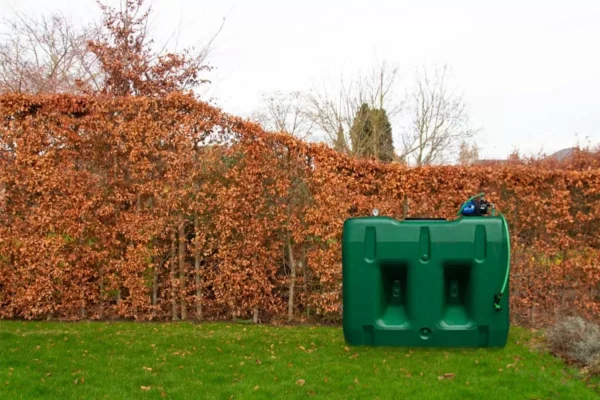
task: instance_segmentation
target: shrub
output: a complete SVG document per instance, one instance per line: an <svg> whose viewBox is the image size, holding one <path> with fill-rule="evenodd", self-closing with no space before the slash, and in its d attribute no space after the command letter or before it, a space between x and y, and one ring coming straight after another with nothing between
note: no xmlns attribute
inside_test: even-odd
<svg viewBox="0 0 600 400"><path fill-rule="evenodd" d="M600 326L591 322L586 321L580 317L567 317L560 320L547 331L547 339L551 349L553 352L587 368L589 373L600 374Z"/></svg>

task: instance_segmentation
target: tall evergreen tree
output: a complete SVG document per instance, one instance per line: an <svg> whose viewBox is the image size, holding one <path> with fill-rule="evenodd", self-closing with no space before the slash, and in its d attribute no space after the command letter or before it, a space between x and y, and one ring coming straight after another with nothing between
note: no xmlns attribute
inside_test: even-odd
<svg viewBox="0 0 600 400"><path fill-rule="evenodd" d="M353 122L350 134L352 142L352 152L356 157L377 159L386 162L390 162L394 160L394 152L391 125L384 109L372 109L365 103L363 103L357 113Z"/></svg>
<svg viewBox="0 0 600 400"><path fill-rule="evenodd" d="M384 162L390 162L394 160L394 150L391 125L386 112L384 109L371 110L371 124L373 132L373 138L375 157L376 158Z"/></svg>
<svg viewBox="0 0 600 400"><path fill-rule="evenodd" d="M352 143L352 152L356 157L363 158L370 158L374 156L373 151L373 132L371 124L371 110L367 104L363 102L355 117L351 128L350 135Z"/></svg>

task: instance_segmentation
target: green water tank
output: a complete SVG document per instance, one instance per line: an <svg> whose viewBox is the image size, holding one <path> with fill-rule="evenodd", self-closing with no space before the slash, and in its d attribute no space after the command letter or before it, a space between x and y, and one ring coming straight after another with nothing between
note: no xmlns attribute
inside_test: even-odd
<svg viewBox="0 0 600 400"><path fill-rule="evenodd" d="M387 217L363 217L348 219L344 224L342 249L343 267L343 325L346 342L351 345L453 347L502 347L506 344L509 328L508 287L500 302L499 312L494 306L495 296L500 290L507 273L509 242L501 217L464 217L454 221L438 220L408 220L400 221Z"/></svg>

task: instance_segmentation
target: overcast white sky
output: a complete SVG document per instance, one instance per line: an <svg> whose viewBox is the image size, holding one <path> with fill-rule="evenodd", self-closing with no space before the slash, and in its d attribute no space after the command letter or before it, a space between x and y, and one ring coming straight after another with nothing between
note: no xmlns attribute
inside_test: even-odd
<svg viewBox="0 0 600 400"><path fill-rule="evenodd" d="M482 129L479 140L484 158L505 158L515 146L527 152L553 152L576 144L578 135L580 141L600 142L600 0L534 0L524 1L373 0L367 1L341 0L154 0L156 36L165 41L180 24L183 28L179 41L181 47L204 42L218 27L225 16L227 24L218 39L210 61L218 69L212 73L213 84L211 91L218 105L229 112L247 117L258 107L260 93L275 90L305 90L327 78L336 78L341 74L352 74L371 65L376 57L401 65L408 84L416 67L423 65L448 64L454 72L453 84L463 92L470 106L472 119ZM26 13L57 12L72 16L75 21L90 21L99 15L95 0L0 0L0 16L10 16L13 8Z"/></svg>

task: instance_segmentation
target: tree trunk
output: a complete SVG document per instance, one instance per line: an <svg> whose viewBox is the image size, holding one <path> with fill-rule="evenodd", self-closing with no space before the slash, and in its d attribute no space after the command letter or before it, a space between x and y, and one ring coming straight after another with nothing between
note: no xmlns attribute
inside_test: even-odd
<svg viewBox="0 0 600 400"><path fill-rule="evenodd" d="M158 265L155 264L153 269L152 288L152 317L154 318L156 315L156 309L158 298L158 275L160 268L162 268L164 257L163 259L161 254ZM154 202L154 198L151 196L149 200L149 207L152 213ZM151 246L154 250L155 245L154 238L151 242ZM156 261L157 256L155 254L153 257L153 261Z"/></svg>
<svg viewBox="0 0 600 400"><path fill-rule="evenodd" d="M194 231L195 235L194 264L195 280L196 294L196 318L201 321L202 318L202 282L200 272L200 244L198 239L199 229L199 224L198 217L196 214L194 217Z"/></svg>
<svg viewBox="0 0 600 400"><path fill-rule="evenodd" d="M104 314L104 306L105 308L104 299L104 268L102 264L101 263L99 270L99 318L103 320Z"/></svg>
<svg viewBox="0 0 600 400"><path fill-rule="evenodd" d="M181 319L186 321L187 317L186 290L185 279L185 246L186 242L185 231L185 220L183 214L179 214L179 221L178 233L179 241L179 274L180 292L181 314Z"/></svg>
<svg viewBox="0 0 600 400"><path fill-rule="evenodd" d="M422 166L423 162L424 143L423 136L424 134L422 126L419 130L419 147L417 161L417 166L420 167Z"/></svg>
<svg viewBox="0 0 600 400"><path fill-rule="evenodd" d="M170 264L171 286L172 313L172 320L178 320L177 304L176 289L177 285L176 274L176 243L177 235L176 232L173 238L171 245Z"/></svg>
<svg viewBox="0 0 600 400"><path fill-rule="evenodd" d="M152 290L152 306L156 306L157 304L158 288L158 273L159 265L155 265L153 269ZM155 310L153 310L153 317L155 314Z"/></svg>
<svg viewBox="0 0 600 400"><path fill-rule="evenodd" d="M309 300L308 281L309 278L307 269L306 258L306 249L303 244L302 249L302 258L301 262L303 274L304 286L305 301L306 315L308 319L310 316Z"/></svg>
<svg viewBox="0 0 600 400"><path fill-rule="evenodd" d="M6 212L6 205L7 201L6 200L7 195L6 194L7 192L4 183L0 183L0 213L4 215Z"/></svg>
<svg viewBox="0 0 600 400"><path fill-rule="evenodd" d="M296 266L294 258L290 235L288 233L287 238L288 255L290 266L290 281L289 288L288 311L288 321L292 321L293 317L294 301L294 292L296 280Z"/></svg>
<svg viewBox="0 0 600 400"><path fill-rule="evenodd" d="M258 324L259 318L259 309L258 304L256 307L255 305L253 316L253 322L254 324Z"/></svg>

